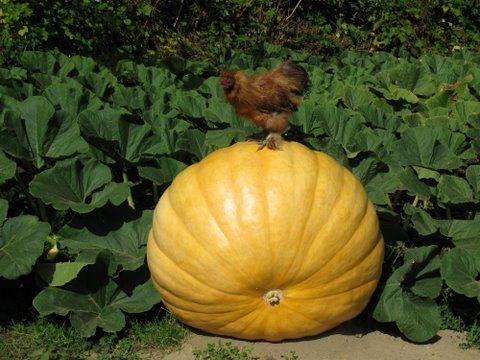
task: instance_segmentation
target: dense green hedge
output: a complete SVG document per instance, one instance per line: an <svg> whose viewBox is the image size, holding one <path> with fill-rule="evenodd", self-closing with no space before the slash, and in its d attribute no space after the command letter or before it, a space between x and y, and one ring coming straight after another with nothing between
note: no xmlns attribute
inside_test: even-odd
<svg viewBox="0 0 480 360"><path fill-rule="evenodd" d="M332 54L344 49L376 51L381 50L409 51L416 54L433 50L437 52L450 52L458 47L477 48L480 43L480 7L474 5L478 1L462 0L400 0L396 1L374 0L346 1L342 0L305 1L239 0L198 0L194 1L164 0L0 0L0 51L5 59L24 50L42 50L55 48L69 54L91 55L111 60L121 57L148 57L154 59L174 54L190 58L212 58L223 48L244 48L257 43L266 41L317 54Z"/></svg>

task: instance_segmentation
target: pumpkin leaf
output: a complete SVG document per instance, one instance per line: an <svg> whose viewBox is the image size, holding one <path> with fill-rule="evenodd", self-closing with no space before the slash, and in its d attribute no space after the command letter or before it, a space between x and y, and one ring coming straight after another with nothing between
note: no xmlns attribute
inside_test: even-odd
<svg viewBox="0 0 480 360"><path fill-rule="evenodd" d="M153 182L157 185L163 185L171 182L177 174L187 167L187 165L179 161L172 158L160 157L155 160L157 167L139 167L138 170L140 176L149 180Z"/></svg>
<svg viewBox="0 0 480 360"><path fill-rule="evenodd" d="M110 275L114 274L119 270L134 270L140 267L144 262L145 257L147 236L151 226L152 212L147 210L142 213L141 217L134 221L126 222L118 229L109 231L105 234L99 235L90 231L87 227L79 227L65 226L59 233L62 238L60 242L63 246L67 247L70 253L74 253L78 254L77 261L86 262L93 262L103 250L112 254Z"/></svg>
<svg viewBox="0 0 480 360"><path fill-rule="evenodd" d="M85 213L103 206L109 201L116 205L121 203L129 196L129 189L128 184L111 182L112 178L111 172L108 166L102 164L95 160L87 158L75 158L58 162L54 167L36 175L30 184L30 190L31 194L41 199L47 204L52 204L53 207L60 210L72 209L80 213Z"/></svg>
<svg viewBox="0 0 480 360"><path fill-rule="evenodd" d="M480 281L477 280L480 272L480 260L465 249L459 248L453 248L443 256L441 266L441 274L448 286L458 293L466 295L468 297L477 297L480 302Z"/></svg>
<svg viewBox="0 0 480 360"><path fill-rule="evenodd" d="M208 108L204 111L204 116L209 126L216 126L224 124L227 124L233 127L241 127L242 125L246 125L246 122L238 118L235 109L224 100L220 98L215 97L208 101Z"/></svg>
<svg viewBox="0 0 480 360"><path fill-rule="evenodd" d="M186 151L193 154L199 161L214 149L206 143L206 134L197 129L190 130L190 129L183 133L182 137L179 141L177 145L178 149Z"/></svg>
<svg viewBox="0 0 480 360"><path fill-rule="evenodd" d="M438 250L436 246L429 246L410 249L406 252L403 265L394 272L387 281L379 300L375 305L373 315L376 320L382 322L395 322L404 335L411 340L417 342L424 342L433 337L439 330L441 321L440 310L433 299L439 295L442 283L441 278L437 275L440 263L437 254Z"/></svg>
<svg viewBox="0 0 480 360"><path fill-rule="evenodd" d="M472 165L467 168L466 173L466 177L468 181L472 188L473 188L476 199L480 200L480 165Z"/></svg>
<svg viewBox="0 0 480 360"><path fill-rule="evenodd" d="M440 132L432 128L422 127L409 128L401 133L401 139L393 143L391 149L392 157L402 165L413 165L435 170L438 169L454 169L460 167L462 164L461 160L445 144L440 141L441 137Z"/></svg>
<svg viewBox="0 0 480 360"><path fill-rule="evenodd" d="M18 102L14 108L18 118L13 117L6 120L5 124L8 130L0 131L0 146L7 153L14 157L30 161L32 161L35 167L40 168L45 164L45 158L58 158L68 156L78 152L85 152L88 150L86 142L79 135L79 130L75 118L64 112L56 112L51 103L43 97L37 96L33 96L21 102Z"/></svg>
<svg viewBox="0 0 480 360"><path fill-rule="evenodd" d="M456 176L450 175L441 175L438 186L438 196L440 201L447 204L452 204L467 203L472 201L473 196L473 192L468 182L464 179Z"/></svg>
<svg viewBox="0 0 480 360"><path fill-rule="evenodd" d="M239 128L231 127L230 128L218 130L210 130L206 132L205 137L205 144L214 148L220 148L225 147L231 145L233 141L244 141L248 135L251 135L259 130L252 127L243 127Z"/></svg>
<svg viewBox="0 0 480 360"><path fill-rule="evenodd" d="M144 265L136 271L123 271L116 280L105 278L106 263L111 259L102 258L102 260L94 265L87 264L94 270L96 265L100 265L94 273L84 275L79 277L64 288L50 286L38 294L32 303L41 316L53 314L65 315L69 314L72 325L85 337L89 337L95 334L97 327L107 332L116 332L122 329L125 324L124 312L131 313L138 313L147 311L160 301L160 297L151 283L149 273ZM92 281L91 274L95 274L104 279ZM83 267L81 271L87 268Z"/></svg>
<svg viewBox="0 0 480 360"><path fill-rule="evenodd" d="M8 208L9 206L8 201L4 199L0 199L0 225L4 222L7 217Z"/></svg>
<svg viewBox="0 0 480 360"><path fill-rule="evenodd" d="M195 118L203 118L205 111L207 108L206 100L198 93L195 91L190 91L192 92L178 93L176 99L174 103L174 107L181 113L188 117Z"/></svg>
<svg viewBox="0 0 480 360"><path fill-rule="evenodd" d="M37 273L42 280L47 284L55 287L62 286L66 284L76 278L80 271L86 266L92 264L92 262L60 262L56 263L41 263L37 265Z"/></svg>
<svg viewBox="0 0 480 360"><path fill-rule="evenodd" d="M3 152L4 151L0 151L0 185L1 185L11 178L15 176L16 168L17 167L15 162L9 159Z"/></svg>
<svg viewBox="0 0 480 360"><path fill-rule="evenodd" d="M78 117L82 133L91 143L112 158L116 159L120 158L130 163L137 163L145 158L149 158L156 154L160 154L162 150L158 140L153 134L151 127L147 124L135 124L126 120L127 111L108 108L96 111L88 109L80 113Z"/></svg>
<svg viewBox="0 0 480 360"><path fill-rule="evenodd" d="M28 215L24 215L6 220L0 230L0 276L10 279L15 279L22 275L28 274L38 258L43 252L44 246L47 236L50 232L50 226L46 223L38 221L36 217Z"/></svg>

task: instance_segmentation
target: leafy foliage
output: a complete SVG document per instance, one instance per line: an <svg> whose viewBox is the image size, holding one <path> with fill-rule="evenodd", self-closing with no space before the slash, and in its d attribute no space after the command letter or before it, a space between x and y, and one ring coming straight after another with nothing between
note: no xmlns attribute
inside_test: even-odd
<svg viewBox="0 0 480 360"><path fill-rule="evenodd" d="M480 37L478 33L480 9L468 0L434 0L426 2L421 0L399 0L394 2L383 0L344 1L340 0L308 1L283 1L259 0L187 1L165 0L161 1L143 0L132 1L122 0L71 0L71 6L65 7L57 0L1 0L0 4L2 28L0 32L0 53L12 56L25 49L59 50L71 54L90 54L108 61L121 57L142 57L154 60L171 55L179 55L186 58L215 59L221 62L222 54L229 49L246 48L266 41L293 48L323 55L336 54L345 49L373 51L386 50L401 53L407 51L417 55L422 52L438 51L448 53L462 47L478 48ZM384 89L388 97L394 98L405 97L414 102L417 96L412 89L427 91L429 87L423 87L423 77L413 69L401 87L390 85ZM274 56L281 56L285 50L277 50ZM399 73L392 71L393 76Z"/></svg>
<svg viewBox="0 0 480 360"><path fill-rule="evenodd" d="M244 139L258 129L239 119L223 99L216 75L219 69L206 62L187 61L165 62L162 67L151 67L123 60L112 70L82 56L69 57L56 52L26 52L22 57L20 66L0 69L0 193L3 200L0 204L0 277L15 279L32 271L38 285L43 287L34 300L34 305L41 314L68 315L75 328L85 336L92 336L98 328L108 332L120 331L125 322L125 313L145 312L160 301L150 284L145 263L145 246L154 205L165 188L180 171L216 149ZM352 171L364 185L379 215L387 249L383 280L372 303L371 312L378 321L394 322L410 340L422 342L434 337L440 327L443 294L448 291L469 302L461 314L471 322L479 320L480 216L478 212L480 181L480 55L463 51L451 57L427 55L417 59L380 53L370 56L348 52L327 63L320 58L266 44L246 53L225 52L222 66L259 72L285 59L299 60L309 73L312 86L300 108L291 118L291 128L285 137L329 154Z"/></svg>

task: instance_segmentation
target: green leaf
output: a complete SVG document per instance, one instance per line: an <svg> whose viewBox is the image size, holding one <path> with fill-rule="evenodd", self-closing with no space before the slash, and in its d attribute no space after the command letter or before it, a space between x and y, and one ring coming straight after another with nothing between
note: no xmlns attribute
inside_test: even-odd
<svg viewBox="0 0 480 360"><path fill-rule="evenodd" d="M473 192L469 185L467 181L462 178L456 176L450 175L441 175L438 185L438 197L441 202L448 204L453 204L468 203L473 201Z"/></svg>
<svg viewBox="0 0 480 360"><path fill-rule="evenodd" d="M33 305L42 316L53 314L66 315L70 313L70 319L72 324L79 333L85 337L89 337L95 334L97 327L99 327L106 332L116 332L121 330L125 325L125 318L121 310L117 307L111 306L110 302L118 291L118 287L112 281L108 285L91 294L80 294L75 292L53 287L50 287L40 292L33 301Z"/></svg>
<svg viewBox="0 0 480 360"><path fill-rule="evenodd" d="M315 113L318 118L319 123L321 124L320 129L330 137L338 144L342 145L345 150L354 150L355 141L354 140L357 134L361 131L363 126L358 118L348 118L348 117L343 109L331 105L325 105L317 109ZM313 133L319 133L318 131Z"/></svg>
<svg viewBox="0 0 480 360"><path fill-rule="evenodd" d="M210 97L215 98L219 98L223 96L223 92L220 86L219 79L217 76L213 76L215 77L210 77L203 82L197 89L199 93L210 95Z"/></svg>
<svg viewBox="0 0 480 360"><path fill-rule="evenodd" d="M32 71L36 71L47 74L52 74L54 71L56 62L56 58L51 53L38 51L24 51L22 55L19 60L28 70Z"/></svg>
<svg viewBox="0 0 480 360"><path fill-rule="evenodd" d="M365 106L367 107L376 100L376 97L370 92L366 86L359 86L355 87L349 86L345 86L345 93L342 99L347 107L353 110L359 110Z"/></svg>
<svg viewBox="0 0 480 360"><path fill-rule="evenodd" d="M432 219L430 215L425 211L421 209L414 208L411 204L407 203L404 206L404 210L406 214L411 216L411 220L413 224L414 229L421 235L426 236L434 233L438 231L440 226L438 220Z"/></svg>
<svg viewBox="0 0 480 360"><path fill-rule="evenodd" d="M206 134L197 129L192 130L188 130L184 132L177 145L179 149L186 151L194 155L199 161L214 149L206 144Z"/></svg>
<svg viewBox="0 0 480 360"><path fill-rule="evenodd" d="M30 184L30 191L32 195L40 198L44 202L59 210L71 209L80 213L86 213L103 206L109 201L116 205L121 203L129 196L129 188L127 183L111 183L112 177L109 167L100 163L94 159L84 158L74 158L63 161L57 163L54 167L36 175Z"/></svg>
<svg viewBox="0 0 480 360"><path fill-rule="evenodd" d="M205 137L205 144L212 147L217 148L227 147L227 146L231 145L233 141L245 141L246 137L258 131L258 129L253 127L240 127L242 128L229 127L229 128L217 130L210 130L206 132Z"/></svg>
<svg viewBox="0 0 480 360"><path fill-rule="evenodd" d="M207 107L205 98L196 92L192 91L193 92L178 93L176 100L174 105L180 112L189 117L196 118L203 118Z"/></svg>
<svg viewBox="0 0 480 360"><path fill-rule="evenodd" d="M17 167L15 162L11 160L0 150L0 185L1 185L11 178L15 176L16 168Z"/></svg>
<svg viewBox="0 0 480 360"><path fill-rule="evenodd" d="M146 124L141 125L130 122L125 119L127 112L108 108L103 110L93 111L88 109L79 114L79 122L82 132L89 140L93 144L112 158L121 158L131 163L137 163L146 158L151 157L162 152L162 148L157 138L153 134L150 125Z"/></svg>
<svg viewBox="0 0 480 360"><path fill-rule="evenodd" d="M442 259L441 272L443 278L449 287L451 287L455 292L466 295L468 297L476 297L480 300L480 281L477 280L480 272L480 260L476 258L467 250L459 248L453 248L444 255Z"/></svg>
<svg viewBox="0 0 480 360"><path fill-rule="evenodd" d="M126 87L121 85L115 86L115 91L112 98L113 102L119 106L124 107L130 110L144 109L146 100L146 93L142 88L138 87Z"/></svg>
<svg viewBox="0 0 480 360"><path fill-rule="evenodd" d="M405 167L405 168L397 173L398 178L401 183L400 190L407 190L407 193L412 196L419 196L424 199L429 198L431 194L430 188L424 183L418 179L413 170L409 167Z"/></svg>
<svg viewBox="0 0 480 360"><path fill-rule="evenodd" d="M60 262L58 263L41 263L37 265L37 273L42 280L50 286L58 287L66 284L76 278L79 273L84 267L93 263L94 262Z"/></svg>
<svg viewBox="0 0 480 360"><path fill-rule="evenodd" d="M50 232L50 227L47 223L39 222L35 216L25 215L9 219L5 222L0 230L0 275L8 279L15 279L30 272L38 257L42 254L47 236Z"/></svg>
<svg viewBox="0 0 480 360"><path fill-rule="evenodd" d="M212 98L208 103L208 108L204 111L204 116L210 126L217 126L223 124L227 124L233 127L239 127L243 125L247 125L246 121L239 119L234 108L230 105L223 99L219 98Z"/></svg>
<svg viewBox="0 0 480 360"><path fill-rule="evenodd" d="M440 173L436 171L421 167L415 166L413 166L413 168L416 172L419 179L432 179L438 181L439 181L440 177Z"/></svg>
<svg viewBox="0 0 480 360"><path fill-rule="evenodd" d="M119 229L111 231L102 236L93 233L86 228L76 228L67 226L60 231L60 235L64 238L61 241L62 246L66 246L71 253L78 253L81 260L77 259L79 261L94 261L101 252L106 250L112 253L113 257L111 261L114 272L118 269L134 270L140 267L144 263L147 238L148 233L151 227L152 213L154 212L148 210L143 212L141 217L137 220L124 223Z"/></svg>
<svg viewBox="0 0 480 360"><path fill-rule="evenodd" d="M480 165L472 165L467 168L466 173L466 177L469 183L473 189L475 194L475 196L479 201L480 199Z"/></svg>
<svg viewBox="0 0 480 360"><path fill-rule="evenodd" d="M321 121L322 117L321 118L320 110L322 105L318 106L314 101L308 100L304 100L301 104L298 110L291 115L289 120L291 124L299 126L304 133L309 134L316 132L318 132L322 125ZM332 112L334 110L331 108Z"/></svg>
<svg viewBox="0 0 480 360"><path fill-rule="evenodd" d="M114 298L112 302L112 306L115 306L128 313L141 313L150 310L152 306L160 302L160 297L158 293L150 280L149 280L139 285L134 288L133 292L129 295L125 292L121 292Z"/></svg>
<svg viewBox="0 0 480 360"><path fill-rule="evenodd" d="M373 316L377 321L386 322L396 321L398 327L406 337L415 342L424 342L434 337L440 328L441 320L439 308L433 299L438 296L442 285L441 279L438 275L439 262L437 254L438 250L436 246L430 246L410 249L405 253L404 264L393 273L387 281L379 299L374 309Z"/></svg>
<svg viewBox="0 0 480 360"><path fill-rule="evenodd" d="M418 127L414 128L409 128L401 133L401 139L393 143L390 150L392 157L403 165L412 165L419 166L434 170L439 169L454 169L461 166L462 162L445 144L440 141L442 136L439 130L425 127Z"/></svg>
<svg viewBox="0 0 480 360"><path fill-rule="evenodd" d="M187 165L179 161L172 158L162 157L155 159L157 167L138 167L139 175L143 178L145 178L153 182L157 185L162 185L170 183L174 178L177 174L187 167Z"/></svg>
<svg viewBox="0 0 480 360"><path fill-rule="evenodd" d="M8 201L0 198L0 227L7 217L7 214L9 206Z"/></svg>
<svg viewBox="0 0 480 360"><path fill-rule="evenodd" d="M56 84L52 84L46 88L43 94L52 104L71 115L76 116L83 110L87 108L92 109L100 109L103 105L102 101L96 97L93 93L84 90L80 84L64 83L60 83Z"/></svg>
<svg viewBox="0 0 480 360"><path fill-rule="evenodd" d="M361 183L365 185L371 180L372 180L379 171L382 166L381 162L374 158L368 158L361 161L358 166L353 169L354 174Z"/></svg>
<svg viewBox="0 0 480 360"><path fill-rule="evenodd" d="M85 294L59 288L53 287L46 288L37 295L33 301L33 304L42 317L52 314L65 315L69 314L71 323L80 334L85 337L92 337L96 332L97 328L101 328L103 331L112 333L120 331L125 325L125 317L122 310L129 313L138 313L147 311L160 300L158 293L154 290L150 280L136 285L133 290L128 294L114 281L110 280L107 285L102 287L94 292Z"/></svg>
<svg viewBox="0 0 480 360"><path fill-rule="evenodd" d="M116 78L108 69L104 68L98 72L86 72L79 75L76 79L89 90L93 93L100 98L104 97L106 95L107 89L111 89L115 88L118 82Z"/></svg>
<svg viewBox="0 0 480 360"><path fill-rule="evenodd" d="M64 112L56 112L51 103L43 97L33 96L21 102L16 103L15 109L21 119L13 118L7 120L5 124L9 130L0 131L0 146L6 152L15 157L35 162L34 163L35 167L39 168L43 166L44 162L44 158L58 158L68 156L78 152L83 152L87 151L87 144L79 135L79 130L75 118Z"/></svg>

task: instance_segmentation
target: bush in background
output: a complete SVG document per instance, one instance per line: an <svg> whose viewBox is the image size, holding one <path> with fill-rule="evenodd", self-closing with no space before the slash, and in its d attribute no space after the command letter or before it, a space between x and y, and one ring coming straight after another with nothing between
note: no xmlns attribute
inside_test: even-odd
<svg viewBox="0 0 480 360"><path fill-rule="evenodd" d="M384 50L399 53L407 51L417 55L423 52L449 52L458 47L477 48L480 43L480 8L475 6L468 0L401 0L397 1L375 0L346 1L342 0L305 1L239 0L174 0L42 0L36 1L0 0L0 22L2 26L0 48L5 60L25 50L39 50L58 49L65 53L88 55L114 62L119 58L164 58L173 54L188 58L215 59L219 50L227 48L246 48L265 41L320 55L333 55L344 49L373 51Z"/></svg>

